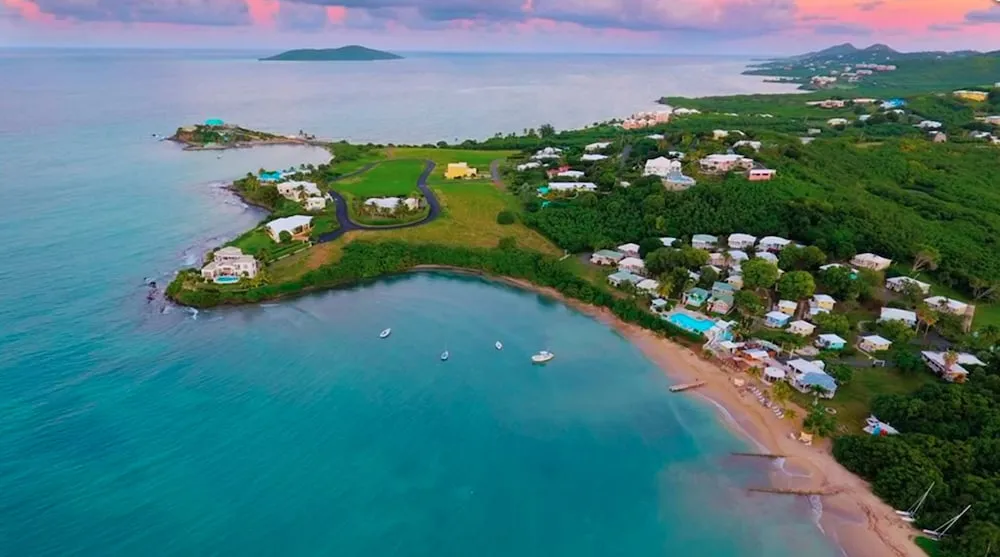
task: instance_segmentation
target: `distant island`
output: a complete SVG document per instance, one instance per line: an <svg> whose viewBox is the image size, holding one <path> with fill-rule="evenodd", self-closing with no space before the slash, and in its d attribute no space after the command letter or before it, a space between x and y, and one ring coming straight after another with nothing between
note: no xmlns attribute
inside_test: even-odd
<svg viewBox="0 0 1000 557"><path fill-rule="evenodd" d="M264 145L309 145L324 146L328 143L321 140L317 140L315 136L301 131L296 135L279 135L250 129L228 123L214 118L206 120L203 124L188 125L178 128L174 134L166 139L184 145L184 150L221 150L252 147Z"/></svg>
<svg viewBox="0 0 1000 557"><path fill-rule="evenodd" d="M388 52L376 50L357 45L349 45L344 47L329 49L299 49L287 51L274 56L260 59L264 61L373 61L402 59L401 56Z"/></svg>

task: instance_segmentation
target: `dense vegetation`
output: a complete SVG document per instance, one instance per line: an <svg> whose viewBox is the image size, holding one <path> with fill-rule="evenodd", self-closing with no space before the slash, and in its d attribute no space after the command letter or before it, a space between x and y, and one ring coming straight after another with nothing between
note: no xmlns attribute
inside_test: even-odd
<svg viewBox="0 0 1000 557"><path fill-rule="evenodd" d="M972 508L941 543L939 554L948 557L978 557L987 554L987 547L1000 547L1000 358L994 358L987 369L973 374L969 382L962 385L936 383L925 387L914 395L892 395L876 398L873 410L879 418L890 423L904 433L890 437L846 436L834 440L834 456L849 469L872 482L875 493L898 509L908 509L931 484L936 483L924 507L917 516L917 524L923 528L935 529L971 503Z"/></svg>

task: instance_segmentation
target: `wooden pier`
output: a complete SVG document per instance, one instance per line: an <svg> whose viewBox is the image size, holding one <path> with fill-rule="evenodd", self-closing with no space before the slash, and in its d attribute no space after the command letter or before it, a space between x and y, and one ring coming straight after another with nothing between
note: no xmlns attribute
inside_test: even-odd
<svg viewBox="0 0 1000 557"><path fill-rule="evenodd" d="M672 392L681 392L692 389L698 388L706 385L706 381L695 381L697 382L690 383L680 384L672 386L668 389Z"/></svg>
<svg viewBox="0 0 1000 557"><path fill-rule="evenodd" d="M732 452L731 455L733 456L750 457L760 458L775 459L786 458L786 455L778 454L760 453L738 452Z"/></svg>

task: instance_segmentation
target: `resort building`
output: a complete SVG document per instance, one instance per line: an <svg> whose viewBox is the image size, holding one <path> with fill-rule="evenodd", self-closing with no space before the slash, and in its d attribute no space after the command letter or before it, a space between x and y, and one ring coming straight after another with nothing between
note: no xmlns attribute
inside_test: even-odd
<svg viewBox="0 0 1000 557"><path fill-rule="evenodd" d="M917 288L922 294L928 294L930 290L931 286L929 283L922 282L912 278L904 276L888 278L885 284L886 289L898 292L903 292L911 285Z"/></svg>
<svg viewBox="0 0 1000 557"><path fill-rule="evenodd" d="M583 149L587 152L593 152L602 151L606 149L611 146L612 142L597 142L595 143L589 144Z"/></svg>
<svg viewBox="0 0 1000 557"><path fill-rule="evenodd" d="M528 162L526 163L520 164L516 166L516 170L520 172L527 171L527 170L536 169L541 167L541 163L537 162Z"/></svg>
<svg viewBox="0 0 1000 557"><path fill-rule="evenodd" d="M964 315L967 311L969 307L966 303L953 299L942 296L934 296L925 299L924 302L933 309L955 315Z"/></svg>
<svg viewBox="0 0 1000 557"><path fill-rule="evenodd" d="M699 249L706 249L704 250L712 249L718 242L718 237L706 234L696 234L692 236L692 247Z"/></svg>
<svg viewBox="0 0 1000 557"><path fill-rule="evenodd" d="M468 166L467 162L458 162L456 163L449 163L446 170L445 177L447 179L464 179L473 178L478 175L478 169Z"/></svg>
<svg viewBox="0 0 1000 557"><path fill-rule="evenodd" d="M616 265L627 256L619 252L611 250L600 250L593 253L589 261L594 264L607 266Z"/></svg>
<svg viewBox="0 0 1000 557"><path fill-rule="evenodd" d="M709 306L709 311L719 314L725 314L732 310L734 306L734 298L732 294L713 294Z"/></svg>
<svg viewBox="0 0 1000 557"><path fill-rule="evenodd" d="M833 311L836 301L833 297L825 294L817 294L812 297L810 305L826 311Z"/></svg>
<svg viewBox="0 0 1000 557"><path fill-rule="evenodd" d="M754 161L741 155L735 154L711 154L699 161L700 169L706 173L723 173L735 170L742 170L747 171L752 169L754 165Z"/></svg>
<svg viewBox="0 0 1000 557"><path fill-rule="evenodd" d="M674 243L678 241L678 239L673 237L660 237L659 239L661 243L664 247L674 247Z"/></svg>
<svg viewBox="0 0 1000 557"><path fill-rule="evenodd" d="M577 192L582 191L589 192L593 192L597 190L597 185L591 182L549 182L547 186L550 191L563 192Z"/></svg>
<svg viewBox="0 0 1000 557"><path fill-rule="evenodd" d="M753 181L768 181L772 179L776 176L776 170L764 168L753 168L748 171L748 180Z"/></svg>
<svg viewBox="0 0 1000 557"><path fill-rule="evenodd" d="M288 232L292 237L309 235L308 234L311 229L313 217L301 215L297 215L277 219L266 224L265 227L270 237L277 243L281 243L281 232Z"/></svg>
<svg viewBox="0 0 1000 557"><path fill-rule="evenodd" d="M607 155L591 153L581 155L581 161L588 162L592 162L601 161L609 158Z"/></svg>
<svg viewBox="0 0 1000 557"><path fill-rule="evenodd" d="M303 205L306 210L311 212L316 211L321 211L325 209L326 205L326 199L322 197L308 197L303 201Z"/></svg>
<svg viewBox="0 0 1000 557"><path fill-rule="evenodd" d="M777 266L779 260L778 256L773 253L765 251L755 253L755 258L763 259Z"/></svg>
<svg viewBox="0 0 1000 557"><path fill-rule="evenodd" d="M364 206L372 208L378 211L392 213L403 207L408 210L415 210L419 209L419 200L415 198L383 197L385 198L369 198L364 201Z"/></svg>
<svg viewBox="0 0 1000 557"><path fill-rule="evenodd" d="M654 159L647 160L644 167L644 176L657 176L661 178L666 178L672 172L680 172L682 167L681 161L672 160L662 156Z"/></svg>
<svg viewBox="0 0 1000 557"><path fill-rule="evenodd" d="M581 178L585 175L585 171L573 170L566 170L560 172L555 175L556 177L567 178L577 180Z"/></svg>
<svg viewBox="0 0 1000 557"><path fill-rule="evenodd" d="M894 308L885 307L881 309L879 321L881 322L894 321L902 321L912 328L917 325L917 317L916 313L912 311Z"/></svg>
<svg viewBox="0 0 1000 557"><path fill-rule="evenodd" d="M636 257L627 257L618 262L618 267L619 271L623 271L635 274L645 275L646 271L645 263L640 259Z"/></svg>
<svg viewBox="0 0 1000 557"><path fill-rule="evenodd" d="M816 346L822 349L831 350L842 350L846 347L847 341L836 334L821 334L817 337Z"/></svg>
<svg viewBox="0 0 1000 557"><path fill-rule="evenodd" d="M647 295L654 296L657 294L660 287L660 283L655 280L647 278L643 280L636 284L637 290Z"/></svg>
<svg viewBox="0 0 1000 557"><path fill-rule="evenodd" d="M973 355L965 353L951 354L944 352L923 351L921 354L923 361L936 373L948 382L964 382L969 373L965 366L983 366L986 364Z"/></svg>
<svg viewBox="0 0 1000 557"><path fill-rule="evenodd" d="M858 348L865 352L878 352L888 350L891 348L892 342L879 335L869 335L859 337Z"/></svg>
<svg viewBox="0 0 1000 557"><path fill-rule="evenodd" d="M727 241L730 248L742 250L754 246L757 239L756 237L748 234L738 233L733 233L728 236Z"/></svg>
<svg viewBox="0 0 1000 557"><path fill-rule="evenodd" d="M699 307L703 306L710 297L710 293L705 289L694 287L685 292L682 298L682 303L686 306Z"/></svg>
<svg viewBox="0 0 1000 557"><path fill-rule="evenodd" d="M775 311L778 311L787 315L792 316L796 311L798 306L797 302L790 300L779 300L775 307L776 307Z"/></svg>
<svg viewBox="0 0 1000 557"><path fill-rule="evenodd" d="M784 328L789 323L791 316L782 312L776 311L772 311L765 315L765 326L772 328Z"/></svg>
<svg viewBox="0 0 1000 557"><path fill-rule="evenodd" d="M562 150L558 148L551 147L547 147L540 150L533 155L531 159L538 160L549 160L560 159L562 155Z"/></svg>
<svg viewBox="0 0 1000 557"><path fill-rule="evenodd" d="M792 243L791 241L777 236L764 236L758 243L758 250L773 252L779 252Z"/></svg>
<svg viewBox="0 0 1000 557"><path fill-rule="evenodd" d="M238 247L222 247L213 254L213 260L207 264L201 269L201 273L204 278L213 281L221 277L252 278L256 276L258 271L258 264L255 258L249 255L245 255Z"/></svg>
<svg viewBox="0 0 1000 557"><path fill-rule="evenodd" d="M853 266L868 269L874 271L881 271L886 269L891 265L892 261L891 259L885 258L872 253L863 253L855 256L850 262Z"/></svg>
<svg viewBox="0 0 1000 557"><path fill-rule="evenodd" d="M634 243L626 243L618 246L617 251L623 253L627 257L638 257L639 255L640 246Z"/></svg>
<svg viewBox="0 0 1000 557"><path fill-rule="evenodd" d="M279 194L283 197L292 201L298 202L309 197L320 197L322 194L316 183L311 182L301 181L288 181L279 183L275 186Z"/></svg>
<svg viewBox="0 0 1000 557"><path fill-rule="evenodd" d="M612 286L619 287L626 283L635 285L642 281L643 277L635 275L631 273L623 271L619 271L608 276L608 281Z"/></svg>
<svg viewBox="0 0 1000 557"><path fill-rule="evenodd" d="M804 320L797 320L790 323L787 332L801 336L810 336L815 332L816 326Z"/></svg>
<svg viewBox="0 0 1000 557"><path fill-rule="evenodd" d="M787 366L793 371L787 382L802 393L818 392L824 398L833 398L837 389L836 379L826 373L822 361L813 362L801 359L797 359L787 362Z"/></svg>

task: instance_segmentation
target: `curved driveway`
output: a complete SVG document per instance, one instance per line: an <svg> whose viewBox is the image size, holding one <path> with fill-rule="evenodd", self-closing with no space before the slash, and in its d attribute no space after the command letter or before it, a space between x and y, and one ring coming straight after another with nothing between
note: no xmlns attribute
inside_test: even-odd
<svg viewBox="0 0 1000 557"><path fill-rule="evenodd" d="M432 221L440 215L441 210L440 203L427 184L427 180L437 164L430 160L425 160L425 167L418 179L416 185L427 201L429 208L428 216L418 221L393 225L376 226L357 223L350 219L347 202L341 194L332 190L327 193L334 202L337 221L339 226L337 230L321 235L317 239L317 243L324 243L333 241L349 231L356 230L385 230L407 228L423 225ZM371 163L358 170L338 177L331 182L335 182L361 174L370 170L381 163Z"/></svg>

